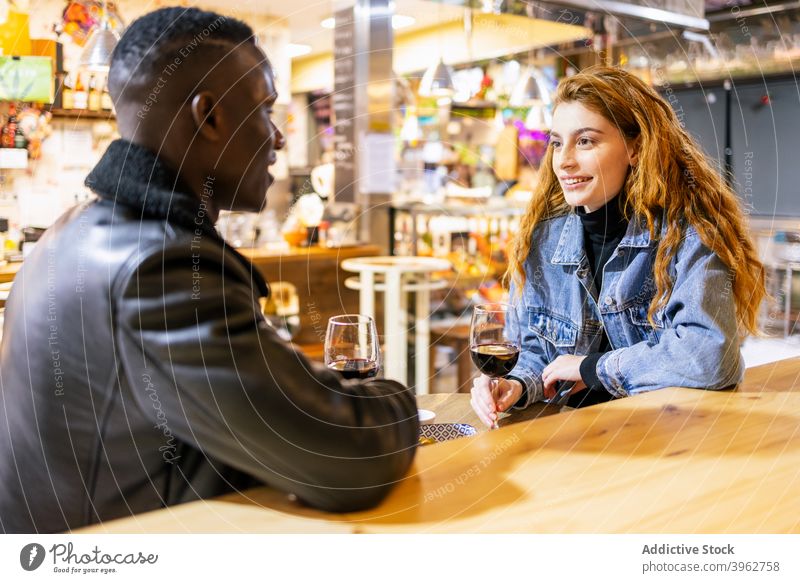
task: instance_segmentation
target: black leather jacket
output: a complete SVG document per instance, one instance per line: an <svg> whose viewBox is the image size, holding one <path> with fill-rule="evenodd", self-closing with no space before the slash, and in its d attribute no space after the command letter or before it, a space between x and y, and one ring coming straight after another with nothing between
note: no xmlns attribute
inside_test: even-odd
<svg viewBox="0 0 800 583"><path fill-rule="evenodd" d="M7 532L55 532L264 483L295 495L307 504L337 513L373 506L405 475L413 458L418 435L415 400L411 392L393 381L350 382L309 361L280 339L260 314L258 299L268 288L249 262L225 246L205 217L204 203L181 192L180 180L146 150L117 140L86 180L100 198L67 212L45 234L18 273L6 309L0 365L0 530Z"/></svg>

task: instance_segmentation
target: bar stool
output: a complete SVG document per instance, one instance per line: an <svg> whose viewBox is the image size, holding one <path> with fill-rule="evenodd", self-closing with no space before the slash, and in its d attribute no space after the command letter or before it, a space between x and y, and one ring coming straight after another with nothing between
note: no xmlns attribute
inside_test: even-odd
<svg viewBox="0 0 800 583"><path fill-rule="evenodd" d="M447 280L431 281L432 272L449 270L452 266L448 260L429 257L407 257L385 256L344 259L341 266L344 271L358 272L359 278L348 278L345 283L348 288L359 290L359 313L375 318L375 292L384 292L384 328L385 350L384 367L385 377L407 384L408 380L407 367L408 350L407 345L407 293L415 293L415 369L417 394L429 393L430 291L448 286ZM381 275L383 282L376 281Z"/></svg>

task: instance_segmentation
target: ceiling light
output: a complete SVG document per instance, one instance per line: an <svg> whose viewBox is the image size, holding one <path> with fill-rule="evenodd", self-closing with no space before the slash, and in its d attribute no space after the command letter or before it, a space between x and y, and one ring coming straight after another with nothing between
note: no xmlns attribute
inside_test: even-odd
<svg viewBox="0 0 800 583"><path fill-rule="evenodd" d="M401 29L413 25L416 21L415 17L404 15L396 14L392 16L392 29ZM335 28L335 17L329 17L320 22L320 26L326 29L331 29Z"/></svg>
<svg viewBox="0 0 800 583"><path fill-rule="evenodd" d="M290 59L309 54L312 50L311 45L303 44L289 43L286 47L287 53Z"/></svg>
<svg viewBox="0 0 800 583"><path fill-rule="evenodd" d="M95 72L108 72L112 54L121 36L119 31L111 28L108 17L108 12L105 0L102 3L101 21L91 34L82 52L79 63L79 67Z"/></svg>
<svg viewBox="0 0 800 583"><path fill-rule="evenodd" d="M83 68L97 72L106 72L109 68L112 53L116 45L120 38L120 34L116 31L110 28L108 22L104 19L99 26L91 35L82 53L79 64Z"/></svg>
<svg viewBox="0 0 800 583"><path fill-rule="evenodd" d="M540 102L533 105L527 114L524 123L525 128L529 130L546 132L552 127L552 117L547 108L544 104Z"/></svg>
<svg viewBox="0 0 800 583"><path fill-rule="evenodd" d="M408 27L413 25L416 21L415 17L404 15L396 14L392 16L392 29L400 29Z"/></svg>
<svg viewBox="0 0 800 583"><path fill-rule="evenodd" d="M533 67L528 67L521 75L516 85L513 89L509 100L509 104L514 107L528 107L534 103L540 103L549 104L551 100L545 81L537 69Z"/></svg>
<svg viewBox="0 0 800 583"><path fill-rule="evenodd" d="M454 89L451 71L449 67L440 59L437 63L432 64L426 71L423 76L418 91L419 95L427 97L430 96L451 96Z"/></svg>

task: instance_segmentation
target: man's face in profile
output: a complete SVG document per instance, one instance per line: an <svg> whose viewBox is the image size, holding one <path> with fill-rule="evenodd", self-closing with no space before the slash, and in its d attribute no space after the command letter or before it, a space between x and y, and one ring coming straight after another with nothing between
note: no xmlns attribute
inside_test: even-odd
<svg viewBox="0 0 800 583"><path fill-rule="evenodd" d="M236 210L259 211L265 204L267 190L274 180L267 168L276 162L276 151L284 146L284 137L273 123L272 114L277 95L272 72L264 53L254 45L236 49L237 68L240 74L227 94L223 96L220 103L224 109L229 134L225 142L219 145L221 149L216 171L229 182L226 186L232 197L229 208ZM215 184L215 192L219 190Z"/></svg>

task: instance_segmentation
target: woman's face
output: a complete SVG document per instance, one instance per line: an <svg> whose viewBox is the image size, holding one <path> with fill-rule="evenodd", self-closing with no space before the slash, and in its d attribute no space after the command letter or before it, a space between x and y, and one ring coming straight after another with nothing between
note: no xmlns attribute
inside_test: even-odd
<svg viewBox="0 0 800 583"><path fill-rule="evenodd" d="M583 206L587 213L600 208L617 195L623 187L629 166L637 162L632 142L624 138L620 130L603 116L576 102L566 102L558 105L554 113L550 144L553 149L552 166L562 188L567 203L572 207Z"/></svg>

